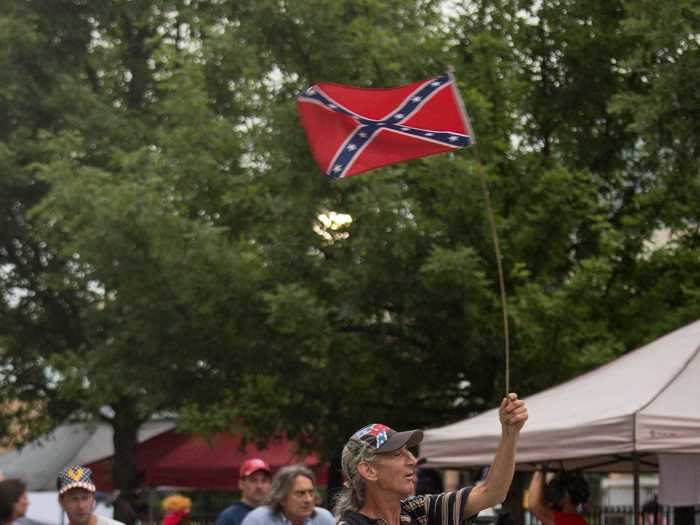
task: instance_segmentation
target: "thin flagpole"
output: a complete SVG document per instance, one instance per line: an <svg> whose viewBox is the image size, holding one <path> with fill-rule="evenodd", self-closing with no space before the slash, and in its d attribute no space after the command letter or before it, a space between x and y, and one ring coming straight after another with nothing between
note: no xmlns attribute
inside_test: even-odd
<svg viewBox="0 0 700 525"><path fill-rule="evenodd" d="M480 156L478 144L473 126L471 124L454 76L452 67L450 67L448 73L451 79L453 92L462 112L465 128L471 136L471 146L473 147L477 170L485 200L486 207L489 220L491 233L495 251L498 275L503 320L504 340L505 366L505 389L506 397L510 392L510 353L509 328L505 282L502 265L502 259L494 214L486 177Z"/></svg>
<svg viewBox="0 0 700 525"><path fill-rule="evenodd" d="M499 283L503 320L504 340L505 362L505 392L507 396L510 391L510 357L509 326L507 304L507 300L504 275L502 265L502 259L494 214L486 177L480 156L478 142L474 140L473 145L473 149L479 177L486 204L487 213L489 220L491 233L495 251Z"/></svg>

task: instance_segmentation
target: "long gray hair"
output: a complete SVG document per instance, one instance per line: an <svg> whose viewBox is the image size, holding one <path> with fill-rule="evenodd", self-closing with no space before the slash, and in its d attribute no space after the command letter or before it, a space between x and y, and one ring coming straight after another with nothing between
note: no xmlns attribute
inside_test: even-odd
<svg viewBox="0 0 700 525"><path fill-rule="evenodd" d="M312 471L304 465L298 464L281 468L273 477L270 490L264 503L270 506L274 513L281 513L283 509L282 504L290 493L294 484L295 479L300 475L310 479L315 489L316 485L316 480ZM316 498L317 504L319 498L317 493Z"/></svg>
<svg viewBox="0 0 700 525"><path fill-rule="evenodd" d="M346 444L342 452L341 462L343 472L346 478L345 486L337 495L334 502L333 511L336 519L340 519L347 511L358 511L364 504L365 498L366 482L359 473L357 467L360 462L373 463L376 458L376 453L366 442L352 437Z"/></svg>

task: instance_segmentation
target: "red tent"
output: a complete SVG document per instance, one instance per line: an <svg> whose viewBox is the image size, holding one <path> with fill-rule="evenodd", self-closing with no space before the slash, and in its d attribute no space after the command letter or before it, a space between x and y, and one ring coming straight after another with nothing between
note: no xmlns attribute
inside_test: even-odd
<svg viewBox="0 0 700 525"><path fill-rule="evenodd" d="M270 464L273 471L283 466L295 463L304 463L314 471L318 485L325 485L327 481L327 466L321 463L319 457L315 454L300 456L296 453L294 444L285 439L270 442L266 448L259 449L251 444L242 449L241 437L224 434L216 434L207 440L197 436L168 431L139 444L137 451L137 468L143 479L143 486L174 486L213 490L238 490L238 472L242 462L251 457L260 457ZM94 474L96 484L99 490L112 490L111 476L112 458L107 458L89 465Z"/></svg>

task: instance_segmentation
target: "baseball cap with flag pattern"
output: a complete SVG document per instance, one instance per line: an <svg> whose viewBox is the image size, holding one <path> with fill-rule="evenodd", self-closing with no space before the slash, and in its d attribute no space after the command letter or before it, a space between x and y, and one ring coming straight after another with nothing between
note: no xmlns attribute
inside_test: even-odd
<svg viewBox="0 0 700 525"><path fill-rule="evenodd" d="M404 446L411 447L419 444L423 438L423 432L420 430L411 430L398 432L385 425L376 423L365 426L356 432L350 439L367 443L373 449L378 453L392 452Z"/></svg>
<svg viewBox="0 0 700 525"><path fill-rule="evenodd" d="M96 488L92 478L92 472L89 468L78 465L73 465L65 468L61 471L57 479L57 487L60 496L61 495L74 488L80 488L91 492L95 492Z"/></svg>

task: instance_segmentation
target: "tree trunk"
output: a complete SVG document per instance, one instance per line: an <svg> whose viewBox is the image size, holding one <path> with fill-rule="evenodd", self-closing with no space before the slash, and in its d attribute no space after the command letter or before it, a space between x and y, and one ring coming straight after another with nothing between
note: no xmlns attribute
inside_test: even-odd
<svg viewBox="0 0 700 525"><path fill-rule="evenodd" d="M112 420L114 452L112 468L112 479L114 489L119 491L118 504L114 504L114 518L127 524L132 525L136 520L136 515L130 503L130 496L134 494L140 483L140 476L136 461L136 454L138 442L138 432L142 422L136 417L134 408L129 401L122 400L114 406L115 414Z"/></svg>

